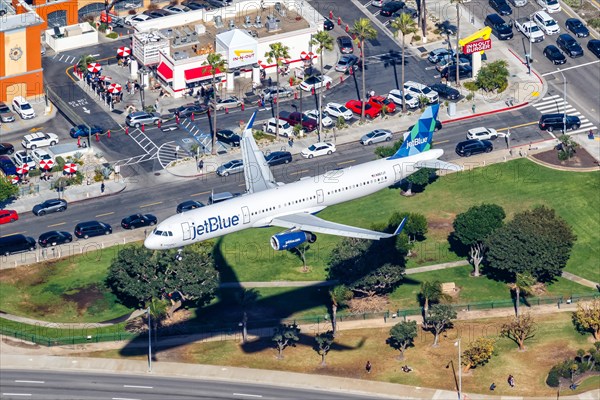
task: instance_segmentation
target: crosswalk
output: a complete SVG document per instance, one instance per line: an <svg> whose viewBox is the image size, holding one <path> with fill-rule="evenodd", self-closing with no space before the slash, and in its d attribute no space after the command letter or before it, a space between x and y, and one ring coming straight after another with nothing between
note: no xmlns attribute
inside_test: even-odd
<svg viewBox="0 0 600 400"><path fill-rule="evenodd" d="M52 58L57 61L66 63L67 64L73 65L77 63L79 59L77 57L65 54L55 54Z"/></svg>
<svg viewBox="0 0 600 400"><path fill-rule="evenodd" d="M568 102L565 103L561 95L552 95L543 98L543 99L532 106L543 114L559 113L562 114L566 109L566 114L579 117L581 122L579 129L566 132L569 135L589 131L590 129L597 130L597 128L591 121ZM551 136L555 137L554 133L548 132Z"/></svg>
<svg viewBox="0 0 600 400"><path fill-rule="evenodd" d="M124 166L136 164L151 160L157 158L158 146L143 132L139 129L135 129L129 134L129 138L135 141L145 152L145 154L140 155L132 157L126 159L118 160L114 165Z"/></svg>

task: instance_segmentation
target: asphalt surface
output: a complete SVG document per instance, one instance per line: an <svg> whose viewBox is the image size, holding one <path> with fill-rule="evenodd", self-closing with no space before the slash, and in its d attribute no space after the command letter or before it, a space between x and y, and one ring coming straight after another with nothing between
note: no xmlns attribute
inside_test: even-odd
<svg viewBox="0 0 600 400"><path fill-rule="evenodd" d="M43 400L47 399L76 400L99 399L126 400L205 399L242 399L246 398L302 400L323 399L339 400L346 399L376 399L381 397L352 394L340 391L329 392L306 389L288 388L283 384L279 387L264 385L194 379L159 377L161 376L143 376L118 374L104 374L73 372L53 372L3 369L0 375L0 399L21 399L26 398Z"/></svg>

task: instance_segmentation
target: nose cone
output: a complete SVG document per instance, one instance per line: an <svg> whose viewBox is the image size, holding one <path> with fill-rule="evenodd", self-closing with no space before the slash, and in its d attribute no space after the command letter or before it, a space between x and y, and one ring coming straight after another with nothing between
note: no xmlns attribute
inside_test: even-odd
<svg viewBox="0 0 600 400"><path fill-rule="evenodd" d="M152 232L149 237L147 237L144 242L144 246L148 249L153 250L160 250L164 247L161 246L160 239L162 237L153 234Z"/></svg>

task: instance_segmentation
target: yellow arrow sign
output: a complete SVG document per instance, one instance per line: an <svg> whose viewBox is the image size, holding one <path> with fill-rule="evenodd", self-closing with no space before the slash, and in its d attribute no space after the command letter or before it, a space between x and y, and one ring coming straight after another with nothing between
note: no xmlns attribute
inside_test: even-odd
<svg viewBox="0 0 600 400"><path fill-rule="evenodd" d="M253 53L253 50L234 50L234 54L239 57L240 56L243 54Z"/></svg>

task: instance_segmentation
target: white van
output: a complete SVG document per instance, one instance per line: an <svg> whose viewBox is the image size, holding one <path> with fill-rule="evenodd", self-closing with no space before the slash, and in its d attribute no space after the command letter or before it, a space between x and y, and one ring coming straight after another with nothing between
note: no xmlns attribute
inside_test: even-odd
<svg viewBox="0 0 600 400"><path fill-rule="evenodd" d="M547 12L543 11L539 11L534 14L533 20L540 28L543 31L548 35L559 34L561 30L556 20L550 16Z"/></svg>
<svg viewBox="0 0 600 400"><path fill-rule="evenodd" d="M210 195L208 200L208 204L214 204L231 199L231 198L235 197L232 193L228 192L222 192L220 193L214 193Z"/></svg>
<svg viewBox="0 0 600 400"><path fill-rule="evenodd" d="M279 124L279 134L286 137L293 137L293 128L288 122L278 119L270 118L265 125L265 133L271 133L276 134L276 125Z"/></svg>
<svg viewBox="0 0 600 400"><path fill-rule="evenodd" d="M558 0L537 0L538 4L546 11L549 13L561 12L561 8L560 4Z"/></svg>

